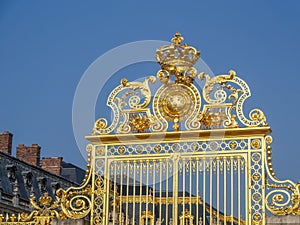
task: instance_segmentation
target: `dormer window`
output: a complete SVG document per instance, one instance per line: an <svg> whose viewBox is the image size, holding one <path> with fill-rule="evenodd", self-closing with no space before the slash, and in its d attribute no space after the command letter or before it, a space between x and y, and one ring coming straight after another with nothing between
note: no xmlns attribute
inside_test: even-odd
<svg viewBox="0 0 300 225"><path fill-rule="evenodd" d="M24 180L25 187L30 189L32 186L32 180L33 176L32 172L28 171L24 171L23 173L22 171L22 175Z"/></svg>
<svg viewBox="0 0 300 225"><path fill-rule="evenodd" d="M6 166L7 174L8 178L10 182L15 182L16 178L16 174L17 168L15 165L11 164Z"/></svg>

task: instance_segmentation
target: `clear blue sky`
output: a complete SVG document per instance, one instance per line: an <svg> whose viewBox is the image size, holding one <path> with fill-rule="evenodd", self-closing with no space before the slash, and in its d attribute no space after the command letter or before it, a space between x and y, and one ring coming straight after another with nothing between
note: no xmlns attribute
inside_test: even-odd
<svg viewBox="0 0 300 225"><path fill-rule="evenodd" d="M77 147L72 130L72 103L77 84L87 67L98 57L114 47L128 42L151 39L168 41L175 31L180 31L189 43L201 50L201 57L216 74L225 73L230 69L235 69L238 75L249 83L253 96L248 103L251 108L258 107L264 111L273 130L273 160L276 172L279 177L300 180L299 165L300 147L298 143L300 120L298 119L300 106L299 74L300 30L300 2L294 0L280 1L165 1L120 1L113 3L97 1L54 0L50 1L26 0L20 1L0 0L0 91L1 95L0 114L0 131L8 130L14 133L14 147L19 143L30 145L35 142L42 146L43 156L53 156L62 155L65 160L84 167L85 163ZM114 83L119 84L119 77Z"/></svg>

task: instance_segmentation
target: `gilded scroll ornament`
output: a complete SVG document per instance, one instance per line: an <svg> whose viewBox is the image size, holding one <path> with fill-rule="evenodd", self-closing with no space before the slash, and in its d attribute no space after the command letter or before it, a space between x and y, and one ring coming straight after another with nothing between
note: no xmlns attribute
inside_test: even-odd
<svg viewBox="0 0 300 225"><path fill-rule="evenodd" d="M121 85L117 86L110 94L107 100L107 104L112 110L114 114L112 123L107 128L107 121L105 118L101 118L96 121L94 125L93 133L95 134L110 133L114 132L127 133L132 132L131 127L132 128L129 124L129 118L133 116L129 114L135 112L135 110L141 112L141 110L146 113L141 117L151 117L146 108L151 101L151 91L149 87L149 82L154 83L157 79L153 76L149 76L151 77L146 78L144 82L130 82L124 78L121 81ZM139 130L138 128L133 130Z"/></svg>
<svg viewBox="0 0 300 225"><path fill-rule="evenodd" d="M230 70L228 75L219 75L212 78L207 74L203 73L199 74L199 79L203 80L207 80L203 89L203 97L205 101L209 103L207 107L215 105L225 104L227 99L232 105L229 109L228 118L229 116L229 123L225 124L234 127L238 124L235 119L237 117L242 125L249 127L260 126L267 126L266 118L261 110L257 109L251 110L249 114L249 120L244 114L243 107L245 100L251 96L250 89L244 80L236 76L236 71ZM236 88L232 86L232 84L237 86ZM226 94L228 90L229 94Z"/></svg>
<svg viewBox="0 0 300 225"><path fill-rule="evenodd" d="M300 182L296 183L290 180L279 180L275 175L272 164L271 157L271 149L272 137L268 136L265 138L267 154L266 160L268 177L266 184L268 191L266 195L266 207L272 214L277 215L287 215L291 214L296 215L300 215Z"/></svg>

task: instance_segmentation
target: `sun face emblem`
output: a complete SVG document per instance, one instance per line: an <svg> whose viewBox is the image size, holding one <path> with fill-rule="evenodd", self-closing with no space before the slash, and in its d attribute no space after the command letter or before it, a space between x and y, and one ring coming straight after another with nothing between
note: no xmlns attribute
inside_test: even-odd
<svg viewBox="0 0 300 225"><path fill-rule="evenodd" d="M190 114L193 110L196 105L200 105L194 103L199 102L200 97L195 94L192 88L185 85L179 84L171 84L166 86L159 91L159 94L155 100L154 99L155 103L158 107L158 111L167 121L174 122L174 120L180 121L184 121Z"/></svg>
<svg viewBox="0 0 300 225"><path fill-rule="evenodd" d="M188 100L184 94L178 93L176 93L176 95L167 96L166 99L166 107L167 107L169 111L180 114L180 112L182 112L187 105L187 101L185 100Z"/></svg>

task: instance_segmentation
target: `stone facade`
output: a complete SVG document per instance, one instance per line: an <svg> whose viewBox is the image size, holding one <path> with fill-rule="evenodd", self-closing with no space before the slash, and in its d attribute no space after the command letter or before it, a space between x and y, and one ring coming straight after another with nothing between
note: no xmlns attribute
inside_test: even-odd
<svg viewBox="0 0 300 225"><path fill-rule="evenodd" d="M295 216L289 215L287 216L267 216L267 225L299 225L300 223L300 216Z"/></svg>
<svg viewBox="0 0 300 225"><path fill-rule="evenodd" d="M81 219L75 220L68 219L64 220L53 220L52 225L88 225L91 223L87 220Z"/></svg>

